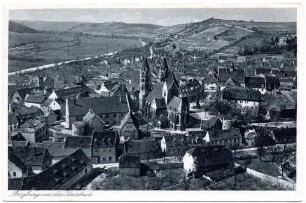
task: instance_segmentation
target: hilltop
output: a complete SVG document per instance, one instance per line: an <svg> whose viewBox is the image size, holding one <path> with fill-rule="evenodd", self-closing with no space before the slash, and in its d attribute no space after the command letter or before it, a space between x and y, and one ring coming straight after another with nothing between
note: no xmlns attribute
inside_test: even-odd
<svg viewBox="0 0 306 203"><path fill-rule="evenodd" d="M38 32L34 29L23 25L15 22L13 21L9 21L9 32L25 33L35 33Z"/></svg>

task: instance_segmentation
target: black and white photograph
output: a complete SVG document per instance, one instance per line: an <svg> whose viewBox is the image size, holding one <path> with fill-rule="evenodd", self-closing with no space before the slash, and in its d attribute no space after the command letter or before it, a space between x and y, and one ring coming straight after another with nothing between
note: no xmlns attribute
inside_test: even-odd
<svg viewBox="0 0 306 203"><path fill-rule="evenodd" d="M7 141L3 146L7 151L7 163L3 163L3 167L7 167L7 185L2 187L12 191L51 191L55 190L112 191L296 191L296 182L302 172L297 170L297 118L298 72L299 66L297 54L298 31L297 27L298 11L297 7L261 7L224 8L220 6L212 8L205 7L193 8L152 8L60 8L12 9L8 11L7 42L7 104L8 128Z"/></svg>

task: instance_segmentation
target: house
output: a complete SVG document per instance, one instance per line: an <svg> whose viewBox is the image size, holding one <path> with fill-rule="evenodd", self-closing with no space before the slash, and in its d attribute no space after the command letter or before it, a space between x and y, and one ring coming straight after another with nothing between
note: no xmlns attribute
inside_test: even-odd
<svg viewBox="0 0 306 203"><path fill-rule="evenodd" d="M292 143L296 143L296 139L297 135L296 132L296 128L276 128L272 130L271 135L273 137L277 144L283 144Z"/></svg>
<svg viewBox="0 0 306 203"><path fill-rule="evenodd" d="M150 139L146 140L141 140L129 141L124 143L125 150L125 154L128 155L133 155L138 156L140 160L146 160L160 158L162 153L160 148L157 142L153 139Z"/></svg>
<svg viewBox="0 0 306 203"><path fill-rule="evenodd" d="M19 123L17 118L15 114L13 112L9 112L8 115L8 131L9 133L14 130L18 128Z"/></svg>
<svg viewBox="0 0 306 203"><path fill-rule="evenodd" d="M266 90L268 91L272 91L276 89L279 89L280 85L280 82L277 76L270 74L265 76L266 84Z"/></svg>
<svg viewBox="0 0 306 203"><path fill-rule="evenodd" d="M138 156L130 155L123 155L119 157L119 169L120 175L135 176L135 177L140 176L140 171L141 165L140 160Z"/></svg>
<svg viewBox="0 0 306 203"><path fill-rule="evenodd" d="M58 98L54 100L49 98L47 99L43 102L42 106L44 106L50 109L55 112L60 112L61 108L61 104L57 101L59 101L59 98Z"/></svg>
<svg viewBox="0 0 306 203"><path fill-rule="evenodd" d="M179 134L174 135L164 136L161 141L161 149L165 156L171 156L182 157L188 149L187 142L185 135Z"/></svg>
<svg viewBox="0 0 306 203"><path fill-rule="evenodd" d="M234 107L237 108L241 109L241 112L244 113L248 110L249 110L255 115L257 115L259 110L261 99L261 95L258 91L246 89L247 88L229 88L231 89L226 89L221 92L221 100L227 102Z"/></svg>
<svg viewBox="0 0 306 203"><path fill-rule="evenodd" d="M15 112L15 114L20 123L22 123L28 120L34 119L38 117L39 116L43 116L44 114L44 113L40 108L33 106L29 107L21 106L21 107L16 109Z"/></svg>
<svg viewBox="0 0 306 203"><path fill-rule="evenodd" d="M247 59L246 56L236 56L236 62L238 63L242 63L246 62Z"/></svg>
<svg viewBox="0 0 306 203"><path fill-rule="evenodd" d="M170 122L167 116L166 116L162 114L158 117L160 118L157 118L157 128L162 129L171 127L170 126Z"/></svg>
<svg viewBox="0 0 306 203"><path fill-rule="evenodd" d="M12 97L12 101L15 103L23 103L24 100L27 94L31 94L32 92L33 91L38 89L38 90L41 88L35 88L37 87L32 88L33 87L29 88L22 88L15 91Z"/></svg>
<svg viewBox="0 0 306 203"><path fill-rule="evenodd" d="M27 94L24 100L24 104L27 108L28 107L34 106L40 108L47 99L48 98L43 95L39 95Z"/></svg>
<svg viewBox="0 0 306 203"><path fill-rule="evenodd" d="M90 89L90 88L83 84L79 85L76 85L70 86L60 89L53 90L51 94L50 94L48 98L54 100L55 100L58 98L66 99L67 98L73 98L77 96L78 95L87 95L90 93L94 93L94 91Z"/></svg>
<svg viewBox="0 0 306 203"><path fill-rule="evenodd" d="M249 129L251 130L247 130L244 135L246 145L250 147L255 145L255 140L257 136L257 134L255 130L256 129Z"/></svg>
<svg viewBox="0 0 306 203"><path fill-rule="evenodd" d="M88 113L89 109L90 109L106 123L107 121L111 125L119 125L122 119L129 111L128 98L121 96L116 96L112 97L100 97L88 98L90 97L82 98L66 99L66 106L65 110L66 114L66 122L71 128L71 124L76 121L82 121L84 116Z"/></svg>
<svg viewBox="0 0 306 203"><path fill-rule="evenodd" d="M91 174L92 170L92 165L90 160L83 151L79 149L68 156L64 158L50 167L39 174L32 176L28 183L22 189L29 190L66 190L70 189L77 184L80 180L84 180L86 178Z"/></svg>
<svg viewBox="0 0 306 203"><path fill-rule="evenodd" d="M218 89L218 81L217 76L214 72L210 71L203 79L202 81L202 85L204 90L204 92L216 92Z"/></svg>
<svg viewBox="0 0 306 203"><path fill-rule="evenodd" d="M119 128L119 136L123 138L125 140L129 138L132 139L140 139L141 133L139 129L139 126L136 118L132 112L128 112L123 119L122 118L121 124Z"/></svg>
<svg viewBox="0 0 306 203"><path fill-rule="evenodd" d="M48 125L37 120L30 120L25 123L19 128L15 130L14 129L14 133L20 133L25 139L31 143L43 142L44 141L49 139Z"/></svg>
<svg viewBox="0 0 306 203"><path fill-rule="evenodd" d="M220 85L224 85L231 77L231 79L237 86L241 86L243 87L245 85L244 80L245 75L244 74L244 69L240 69L226 68L218 68L218 81Z"/></svg>
<svg viewBox="0 0 306 203"><path fill-rule="evenodd" d="M92 163L96 164L105 163L113 163L117 161L117 147L119 143L118 135L115 131L111 131L97 132L94 131L92 135L92 144L91 142L92 150Z"/></svg>
<svg viewBox="0 0 306 203"><path fill-rule="evenodd" d="M94 113L92 109L89 109L87 114L83 117L83 121L85 124L85 134L91 134L93 130L94 131L99 132L104 131L105 123L97 114Z"/></svg>
<svg viewBox="0 0 306 203"><path fill-rule="evenodd" d="M41 143L40 147L47 149L48 151L52 157L52 165L69 155L71 154L71 152L70 150L65 148L65 141L45 141Z"/></svg>
<svg viewBox="0 0 306 203"><path fill-rule="evenodd" d="M181 98L179 97L173 96L171 100L167 106L168 113L168 117L170 121L170 125L173 130L185 130L186 126L187 127L189 116L189 105L188 98L186 97Z"/></svg>
<svg viewBox="0 0 306 203"><path fill-rule="evenodd" d="M224 170L233 169L234 167L234 157L232 151L227 148L223 146L209 146L207 147L196 147L191 149L187 151L183 158L183 167L186 173L186 175L194 174L196 176L201 176L205 173L210 171L219 170Z"/></svg>
<svg viewBox="0 0 306 203"><path fill-rule="evenodd" d="M200 83L197 79L191 78L192 79L188 79L185 84L180 86L179 91L179 97L187 97L190 102L194 101L198 101L197 100L203 89L202 90L202 85Z"/></svg>
<svg viewBox="0 0 306 203"><path fill-rule="evenodd" d="M18 157L21 162L28 168L32 170L35 174L39 173L47 168L51 166L52 160L52 158L47 149L42 148L38 147L8 147L8 152L13 154L17 157Z"/></svg>
<svg viewBox="0 0 306 203"><path fill-rule="evenodd" d="M248 88L259 91L261 94L265 94L267 90L266 87L266 82L265 77L262 77L259 76L255 77L245 77L245 86Z"/></svg>
<svg viewBox="0 0 306 203"><path fill-rule="evenodd" d="M64 147L66 152L70 154L78 150L78 149L82 149L82 150L90 159L92 156L92 137L90 136L70 136L66 137L66 138Z"/></svg>
<svg viewBox="0 0 306 203"><path fill-rule="evenodd" d="M208 145L214 146L217 145L222 145L231 148L239 148L242 144L242 138L241 133L239 128L230 128L226 130L215 130L207 131L204 138L203 139L207 144Z"/></svg>
<svg viewBox="0 0 306 203"><path fill-rule="evenodd" d="M32 174L31 168L28 168L14 153L10 151L8 154L8 175L9 179L12 178L17 178L26 177Z"/></svg>
<svg viewBox="0 0 306 203"><path fill-rule="evenodd" d="M220 118L214 116L209 119L207 120L202 120L201 123L201 129L206 130L222 130L222 122Z"/></svg>

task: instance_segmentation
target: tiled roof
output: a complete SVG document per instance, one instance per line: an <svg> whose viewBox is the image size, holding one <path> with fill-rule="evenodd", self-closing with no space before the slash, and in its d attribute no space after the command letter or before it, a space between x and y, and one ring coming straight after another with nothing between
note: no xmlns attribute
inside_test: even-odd
<svg viewBox="0 0 306 203"><path fill-rule="evenodd" d="M42 112L41 109L40 109L37 107L33 106L29 107L23 106L15 110L17 117L18 115L22 116L31 114L35 114L39 112Z"/></svg>
<svg viewBox="0 0 306 203"><path fill-rule="evenodd" d="M127 144L126 149L127 147L127 154L150 153L155 154L156 152L156 155L159 151L160 150L158 144L155 140L134 140L136 141L132 141L125 143Z"/></svg>
<svg viewBox="0 0 306 203"><path fill-rule="evenodd" d="M211 129L214 127L215 127L216 123L218 122L222 122L220 119L220 118L214 116L212 117L208 120L203 120L201 124L202 129L208 129L206 130Z"/></svg>
<svg viewBox="0 0 306 203"><path fill-rule="evenodd" d="M98 148L103 147L112 147L118 144L118 137L116 132L114 131L106 131L102 132L93 132L92 147Z"/></svg>
<svg viewBox="0 0 306 203"><path fill-rule="evenodd" d="M37 175L31 177L31 181L27 185L25 189L30 190L28 189L39 190L51 190L58 189L61 185L65 183L72 178L73 178L78 174L86 167L92 164L90 160L84 153L81 149L79 149L75 151L75 152L64 158L50 167L43 171Z"/></svg>
<svg viewBox="0 0 306 203"><path fill-rule="evenodd" d="M65 146L63 147L68 148L89 148L91 147L92 137L90 136L69 136L71 137L66 137Z"/></svg>
<svg viewBox="0 0 306 203"><path fill-rule="evenodd" d="M254 90L250 90L245 88L229 88L231 89L226 89L222 91L222 93L223 99L230 100L236 100L249 101L253 101L260 102L261 100L261 96L259 92Z"/></svg>
<svg viewBox="0 0 306 203"><path fill-rule="evenodd" d="M175 109L177 109L181 103L182 101L182 99L178 97L174 96L171 100L168 105L168 108Z"/></svg>
<svg viewBox="0 0 306 203"><path fill-rule="evenodd" d="M16 116L13 112L9 112L8 115L8 123L9 125L18 123L17 117Z"/></svg>
<svg viewBox="0 0 306 203"><path fill-rule="evenodd" d="M212 141L219 140L225 140L232 139L241 138L241 133L239 129L240 128L231 128L227 130L213 130L209 131L210 140Z"/></svg>
<svg viewBox="0 0 306 203"><path fill-rule="evenodd" d="M25 165L29 167L32 166L43 166L45 161L51 158L49 153L47 149L36 147L30 148L32 147L9 147L9 151L10 153L14 153Z"/></svg>
<svg viewBox="0 0 306 203"><path fill-rule="evenodd" d="M249 88L265 88L266 84L265 79L264 77L245 77L245 86Z"/></svg>
<svg viewBox="0 0 306 203"><path fill-rule="evenodd" d="M174 135L164 136L164 137L167 147L178 146L187 146L187 141L185 135L179 134Z"/></svg>
<svg viewBox="0 0 306 203"><path fill-rule="evenodd" d="M128 112L123 118L121 121L120 129L122 129L123 126L127 123L133 123L138 130L138 128L139 126L136 118L132 112Z"/></svg>
<svg viewBox="0 0 306 203"><path fill-rule="evenodd" d="M19 168L21 169L23 173L26 173L28 171L28 167L20 160L18 156L17 156L11 151L9 151L8 154L8 160L12 162L14 164Z"/></svg>
<svg viewBox="0 0 306 203"><path fill-rule="evenodd" d="M148 95L145 100L150 103L153 103L151 102L155 99L161 99L163 98L162 94L163 84L162 82L157 82L159 83L156 83L152 90Z"/></svg>
<svg viewBox="0 0 306 203"><path fill-rule="evenodd" d="M25 102L30 103L42 104L46 99L46 97L41 95L37 95L27 94L25 98Z"/></svg>
<svg viewBox="0 0 306 203"><path fill-rule="evenodd" d="M19 89L15 91L18 92L18 93L23 100L25 98L27 94L29 94L34 90L39 89L37 88L21 88L23 89Z"/></svg>
<svg viewBox="0 0 306 203"><path fill-rule="evenodd" d="M230 77L235 82L244 82L244 70L242 69L238 69L230 70L227 68L219 68L219 70L218 81L223 83L227 81Z"/></svg>
<svg viewBox="0 0 306 203"><path fill-rule="evenodd" d="M69 113L71 116L76 115L84 115L89 111L87 110L92 109L96 114L113 113L124 113L129 111L127 101L125 96L115 96L113 97L100 97L90 98L88 97L76 99L69 99L68 104L69 102Z"/></svg>

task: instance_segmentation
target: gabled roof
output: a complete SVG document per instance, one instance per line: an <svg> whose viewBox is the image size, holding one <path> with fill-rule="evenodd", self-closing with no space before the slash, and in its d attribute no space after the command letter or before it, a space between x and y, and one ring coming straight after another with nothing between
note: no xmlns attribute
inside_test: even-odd
<svg viewBox="0 0 306 203"><path fill-rule="evenodd" d="M165 141L167 147L183 146L187 146L187 141L185 135L181 134L178 134L174 135L164 136L163 138Z"/></svg>
<svg viewBox="0 0 306 203"><path fill-rule="evenodd" d="M92 137L90 136L68 136L70 137L66 137L65 146L63 147L68 148L89 148L91 147Z"/></svg>
<svg viewBox="0 0 306 203"><path fill-rule="evenodd" d="M57 189L66 182L78 174L86 167L92 164L90 160L80 148L73 153L46 169L40 173L34 176L32 176L30 181L27 185L25 189L30 190L28 189L39 190L52 190Z"/></svg>
<svg viewBox="0 0 306 203"><path fill-rule="evenodd" d="M213 130L209 131L210 140L212 141L219 140L225 140L232 139L241 138L241 133L239 128L229 128L231 129L223 130Z"/></svg>
<svg viewBox="0 0 306 203"><path fill-rule="evenodd" d="M46 99L47 98L43 95L39 95L27 94L25 98L25 102L30 103L42 104Z"/></svg>
<svg viewBox="0 0 306 203"><path fill-rule="evenodd" d="M14 153L27 167L36 166L43 166L46 160L47 160L50 158L51 158L49 153L47 149L42 148L38 147L9 147L9 151L10 153Z"/></svg>
<svg viewBox="0 0 306 203"><path fill-rule="evenodd" d="M145 100L150 103L153 103L151 102L155 99L163 99L162 93L163 91L163 83L161 82L159 82L155 84L152 90L148 95Z"/></svg>
<svg viewBox="0 0 306 203"><path fill-rule="evenodd" d="M233 87L236 86L236 85L232 79L233 78L229 78L225 83L225 86L229 87Z"/></svg>
<svg viewBox="0 0 306 203"><path fill-rule="evenodd" d="M16 90L17 94L18 93L23 100L25 98L27 94L29 94L34 90L39 88L33 87L35 88L32 87L30 88L24 88Z"/></svg>
<svg viewBox="0 0 306 203"><path fill-rule="evenodd" d="M152 139L153 140L138 140L132 141L125 143L127 144L126 148L127 152L127 154L133 154L146 153L150 153L154 154L158 152L159 151L159 147L157 142L156 141Z"/></svg>
<svg viewBox="0 0 306 203"><path fill-rule="evenodd" d="M132 112L128 112L123 118L121 121L120 129L122 129L125 124L128 123L133 123L136 128L138 129L139 126L136 118Z"/></svg>
<svg viewBox="0 0 306 203"><path fill-rule="evenodd" d="M172 109L180 111L185 107L187 107L189 110L189 103L187 97L184 97L182 98L174 96L174 98L173 96L167 107L170 109ZM179 108L180 106L180 110Z"/></svg>
<svg viewBox="0 0 306 203"><path fill-rule="evenodd" d="M94 113L92 109L89 109L88 113L83 117L83 122L85 122L85 123L89 121L91 119L95 118L95 117L99 119L102 124L106 124L105 123L99 116Z"/></svg>
<svg viewBox="0 0 306 203"><path fill-rule="evenodd" d="M235 69L231 70L227 68L219 68L219 70L218 81L224 83L230 78L235 82L244 82L244 69Z"/></svg>
<svg viewBox="0 0 306 203"><path fill-rule="evenodd" d="M8 154L8 160L14 164L19 168L23 171L22 172L26 173L28 171L28 167L20 160L18 156L17 156L11 151L9 151Z"/></svg>
<svg viewBox="0 0 306 203"><path fill-rule="evenodd" d="M93 132L92 147L98 148L103 147L113 147L117 145L118 143L118 137L116 132L114 131L105 131L103 132Z"/></svg>
<svg viewBox="0 0 306 203"><path fill-rule="evenodd" d="M203 120L201 123L201 128L204 129L210 130L211 129L216 126L217 122L223 123L222 122L220 119L220 118L214 116L212 117L208 120Z"/></svg>
<svg viewBox="0 0 306 203"><path fill-rule="evenodd" d="M98 97L92 98L88 97L76 99L77 98L68 100L69 106L69 113L71 116L76 115L84 115L89 111L87 110L92 109L96 114L113 113L121 113L128 112L129 110L127 102L125 96L115 96L111 97Z"/></svg>
<svg viewBox="0 0 306 203"><path fill-rule="evenodd" d="M165 82L167 86L168 90L172 85L178 86L177 87L179 86L178 81L177 81L173 72L172 70L168 75Z"/></svg>
<svg viewBox="0 0 306 203"><path fill-rule="evenodd" d="M18 123L17 117L16 116L13 112L9 112L8 115L8 123L9 125Z"/></svg>
<svg viewBox="0 0 306 203"><path fill-rule="evenodd" d="M245 86L249 88L265 88L266 84L265 78L263 77L245 77Z"/></svg>
<svg viewBox="0 0 306 203"><path fill-rule="evenodd" d="M22 116L31 114L35 114L41 112L42 114L42 110L37 107L33 106L29 107L23 106L15 110L16 115L18 116Z"/></svg>
<svg viewBox="0 0 306 203"><path fill-rule="evenodd" d="M229 88L231 89L226 89L222 91L222 93L223 99L230 100L234 100L251 101L260 102L261 100L261 94L257 91L244 88Z"/></svg>

